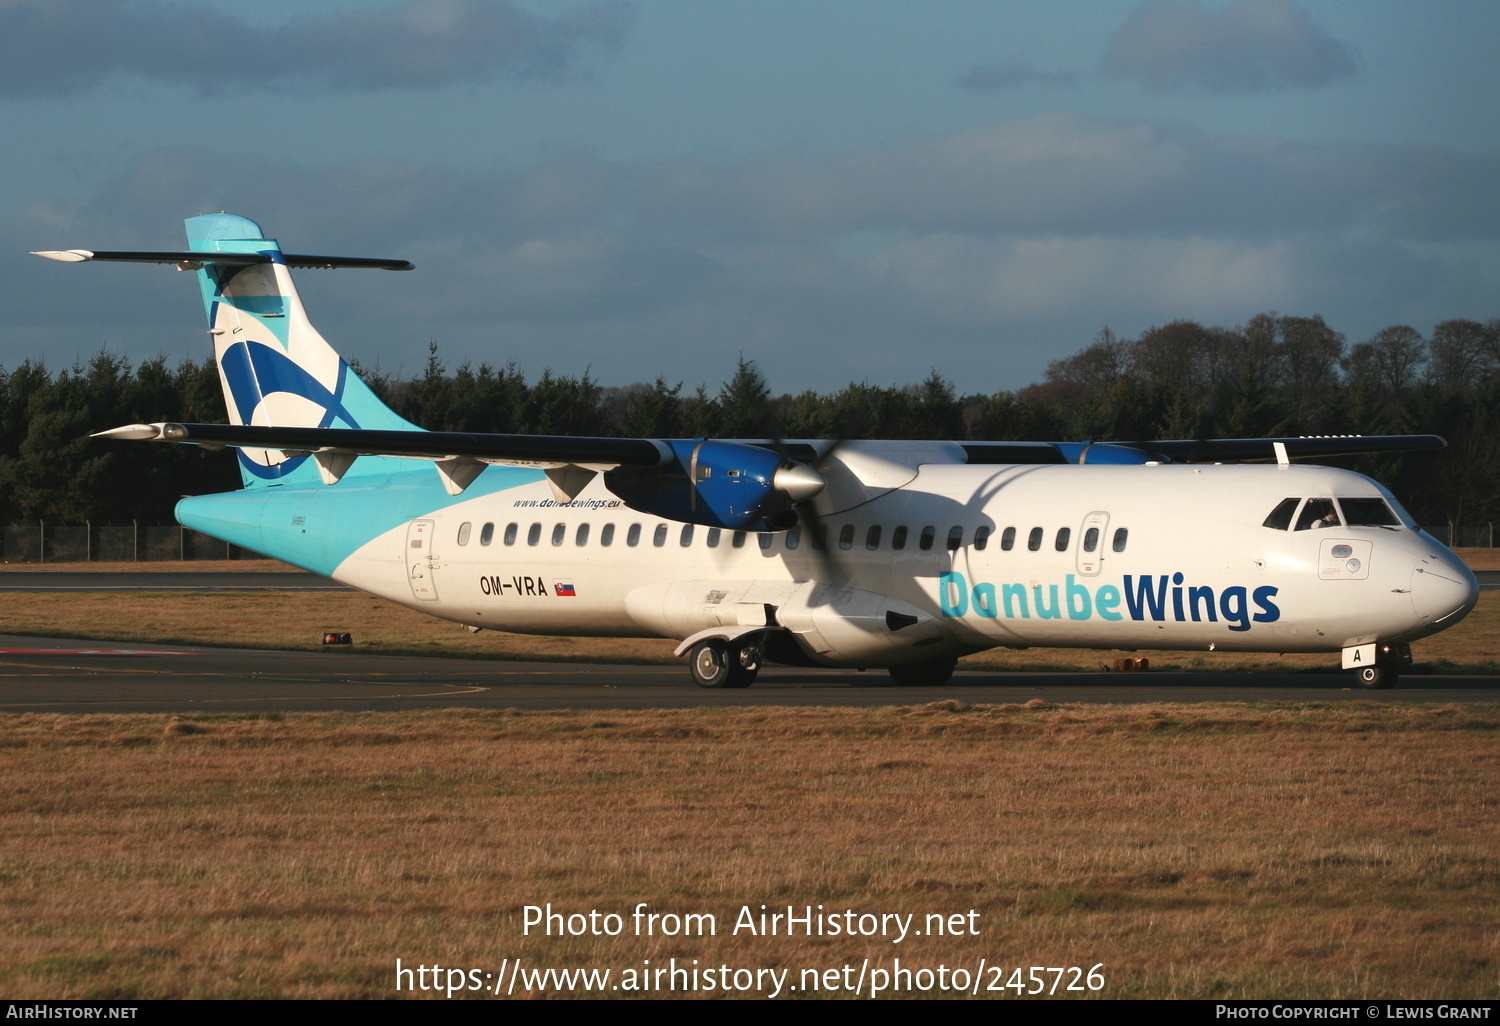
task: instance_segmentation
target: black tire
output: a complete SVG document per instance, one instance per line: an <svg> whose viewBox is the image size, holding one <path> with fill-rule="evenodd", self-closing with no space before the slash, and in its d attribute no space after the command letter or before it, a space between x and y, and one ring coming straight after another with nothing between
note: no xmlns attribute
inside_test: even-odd
<svg viewBox="0 0 1500 1026"><path fill-rule="evenodd" d="M721 639L713 638L701 642L692 649L689 659L689 667L694 683L701 688L719 689L748 687L754 680L759 667L759 647L754 645L728 645Z"/></svg>
<svg viewBox="0 0 1500 1026"><path fill-rule="evenodd" d="M726 687L737 688L746 688L752 685L761 666L762 655L759 643L752 641L740 643L730 643L730 682Z"/></svg>
<svg viewBox="0 0 1500 1026"><path fill-rule="evenodd" d="M1361 688L1368 689L1387 689L1396 685L1399 675L1395 667L1376 664L1362 667L1356 671L1356 678Z"/></svg>
<svg viewBox="0 0 1500 1026"><path fill-rule="evenodd" d="M946 683L950 680L956 666L956 660L939 662L899 665L889 667L888 672L893 682L899 686L916 686L921 687L938 686Z"/></svg>

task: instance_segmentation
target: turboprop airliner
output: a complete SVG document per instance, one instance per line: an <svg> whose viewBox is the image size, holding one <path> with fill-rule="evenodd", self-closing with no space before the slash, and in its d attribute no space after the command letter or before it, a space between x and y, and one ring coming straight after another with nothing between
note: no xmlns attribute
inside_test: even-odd
<svg viewBox="0 0 1500 1026"><path fill-rule="evenodd" d="M47 251L38 255L66 262L153 262L197 272L230 422L132 424L100 432L103 437L233 448L243 474L243 490L182 499L175 515L185 525L418 610L474 628L556 635L659 636L676 639L695 683L706 688L748 687L763 663L886 669L897 684L945 683L961 655L999 646L1338 653L1363 687L1390 687L1411 658L1409 643L1457 623L1477 602L1477 580L1456 556L1418 526L1389 491L1369 477L1292 459L1443 446L1435 436L1226 439L1129 443L632 439L424 432L386 407L309 323L291 278L295 267L411 269L406 261L288 254L249 219L220 212L187 219L188 249L178 252Z"/></svg>

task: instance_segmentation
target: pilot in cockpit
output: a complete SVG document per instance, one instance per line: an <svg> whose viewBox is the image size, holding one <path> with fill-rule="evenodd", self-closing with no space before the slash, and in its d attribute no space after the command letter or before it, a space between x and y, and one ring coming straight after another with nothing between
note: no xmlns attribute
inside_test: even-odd
<svg viewBox="0 0 1500 1026"><path fill-rule="evenodd" d="M1308 499L1298 519L1297 530L1317 529L1340 526L1340 520L1334 503L1329 499Z"/></svg>

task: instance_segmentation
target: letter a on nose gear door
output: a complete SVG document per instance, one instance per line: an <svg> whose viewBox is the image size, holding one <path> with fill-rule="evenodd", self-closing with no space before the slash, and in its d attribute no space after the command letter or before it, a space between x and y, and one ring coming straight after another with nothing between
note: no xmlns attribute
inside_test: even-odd
<svg viewBox="0 0 1500 1026"><path fill-rule="evenodd" d="M408 568L409 581L414 597L426 601L436 601L438 597L434 579L432 546L435 534L435 521L428 519L412 521L408 529L405 557Z"/></svg>

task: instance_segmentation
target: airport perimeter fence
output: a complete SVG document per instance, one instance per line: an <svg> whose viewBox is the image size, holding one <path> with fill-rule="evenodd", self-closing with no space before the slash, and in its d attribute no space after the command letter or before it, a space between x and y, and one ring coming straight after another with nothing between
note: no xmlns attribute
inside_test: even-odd
<svg viewBox="0 0 1500 1026"><path fill-rule="evenodd" d="M4 528L3 560L7 563L197 561L254 559L266 558L261 554L175 524L132 522L128 524L113 523L57 524L42 521L7 524ZM1472 526L1450 524L1427 528L1433 535L1451 547L1495 548L1495 534L1493 522Z"/></svg>
<svg viewBox="0 0 1500 1026"><path fill-rule="evenodd" d="M191 560L228 560L264 558L261 554L178 525L153 522L61 524L44 521L5 524L3 531L3 557L6 563L137 562Z"/></svg>

